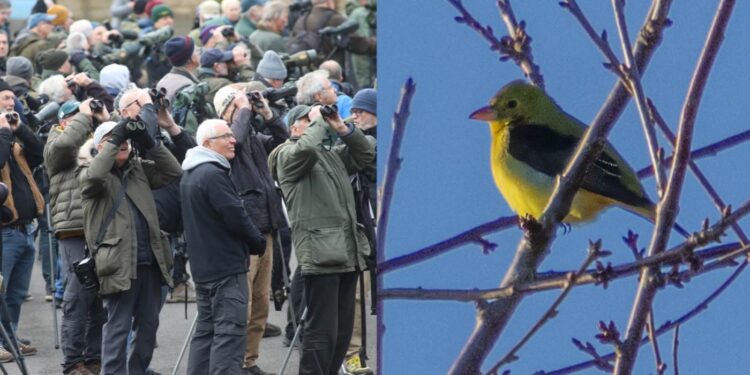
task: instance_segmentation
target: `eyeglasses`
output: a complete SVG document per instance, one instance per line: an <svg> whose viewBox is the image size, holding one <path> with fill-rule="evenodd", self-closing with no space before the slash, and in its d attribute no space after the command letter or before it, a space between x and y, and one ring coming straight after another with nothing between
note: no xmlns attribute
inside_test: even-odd
<svg viewBox="0 0 750 375"><path fill-rule="evenodd" d="M138 99L135 100L122 107L121 109L125 109L129 107L134 104L138 104L139 108L143 106L142 105L139 101Z"/></svg>
<svg viewBox="0 0 750 375"><path fill-rule="evenodd" d="M231 133L226 133L221 135L207 138L207 139L212 140L220 139L227 140L234 138L235 138L234 134L230 132Z"/></svg>

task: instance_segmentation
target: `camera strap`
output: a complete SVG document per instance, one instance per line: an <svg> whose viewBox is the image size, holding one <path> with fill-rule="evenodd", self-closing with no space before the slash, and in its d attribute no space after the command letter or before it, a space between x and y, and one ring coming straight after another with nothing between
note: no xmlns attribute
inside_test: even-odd
<svg viewBox="0 0 750 375"><path fill-rule="evenodd" d="M93 250L91 255L93 256L98 249L107 228L109 226L115 215L116 211L120 204L124 199L126 190L128 175L126 172L121 181L121 186L114 201L112 206L105 219L102 223L95 241L95 249Z"/></svg>

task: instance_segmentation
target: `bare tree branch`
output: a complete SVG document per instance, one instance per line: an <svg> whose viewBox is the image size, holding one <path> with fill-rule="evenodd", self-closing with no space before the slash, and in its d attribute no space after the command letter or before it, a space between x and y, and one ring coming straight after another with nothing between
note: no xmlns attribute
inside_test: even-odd
<svg viewBox="0 0 750 375"><path fill-rule="evenodd" d="M723 40L726 27L734 5L734 0L723 0L719 5L702 53L700 57L683 107L676 145L675 156L665 194L659 204L654 235L647 254L651 255L664 251L669 238L670 230L675 222L678 209L678 202L681 192L689 156L695 119L709 74ZM650 309L657 289L654 281L655 273L659 273L659 269L647 268L643 273L629 321L625 340L617 356L614 374L631 374L635 363L647 313Z"/></svg>
<svg viewBox="0 0 750 375"><path fill-rule="evenodd" d="M674 330L673 345L673 351L672 349L673 357L673 363L674 375L679 375L678 358L679 335L679 330L680 326L676 325Z"/></svg>
<svg viewBox="0 0 750 375"><path fill-rule="evenodd" d="M624 14L624 0L612 0L613 7L626 65L620 68L626 72L625 76L630 86L640 117L648 147L652 165L655 171L657 191L659 197L663 196L665 179L664 170L660 161L659 150L653 123L646 104L646 97L644 93L638 68L634 64L634 58L632 53L632 49L628 34L627 26Z"/></svg>
<svg viewBox="0 0 750 375"><path fill-rule="evenodd" d="M707 192L712 200L721 213L725 209L726 205L705 175L702 172L691 157L688 162L688 165L690 169ZM651 100L649 100L648 103L652 116L656 123L670 143L674 146L675 142L675 136ZM749 242L747 237L739 225L740 224L735 223L732 226L733 231L737 234L743 244L748 244Z"/></svg>
<svg viewBox="0 0 750 375"><path fill-rule="evenodd" d="M409 77L402 88L397 112L394 113L392 122L393 128L393 134L388 159L388 164L386 168L379 196L376 242L377 249L376 254L377 262L379 263L385 260L384 252L388 218L390 214L390 208L394 192L396 179L401 163L400 151L410 110L410 106L411 100L415 92L415 82ZM382 340L378 340L377 357L378 368L382 368ZM378 291L382 289L383 274L378 274L376 283ZM377 299L377 311L383 311L382 299ZM378 333L383 334L385 328L380 320L378 324Z"/></svg>
<svg viewBox="0 0 750 375"><path fill-rule="evenodd" d="M647 324L647 330L648 336L653 348L655 358L656 372L658 375L662 375L666 370L667 366L662 360L658 344L658 340L656 340L655 329L654 325L653 308L649 313Z"/></svg>
<svg viewBox="0 0 750 375"><path fill-rule="evenodd" d="M609 255L609 251L602 251L601 246L601 240L594 242L590 241L587 256L579 268L575 273L568 273L566 285L556 299L540 318L515 346L498 362L486 373L489 375L497 375L500 368L504 365L512 362L518 359L517 354L520 350L547 322L555 317L558 313L558 308L567 296L572 290L578 277L582 275L593 261L601 257Z"/></svg>
<svg viewBox="0 0 750 375"><path fill-rule="evenodd" d="M378 269L379 274L384 274L437 256L468 243L477 242L477 239L482 238L486 235L511 227L517 224L518 220L517 216L505 216L470 229L450 238L408 254L390 259L379 264Z"/></svg>
<svg viewBox="0 0 750 375"><path fill-rule="evenodd" d="M544 82L538 66L534 64L531 52L531 37L526 33L524 21L517 23L515 16L512 11L509 0L497 0L497 5L501 13L501 15L509 31L510 36L505 36L499 39L495 36L494 31L491 26L484 26L475 19L465 8L461 0L447 0L452 5L459 11L460 15L453 18L457 22L466 25L478 32L490 43L490 49L499 52L501 56L500 61L506 61L511 58L521 69L533 84L544 89Z"/></svg>
<svg viewBox="0 0 750 375"><path fill-rule="evenodd" d="M693 308L675 320L666 322L656 330L656 337L662 336L661 335L683 325L702 312L708 309L710 303L715 299L729 287L745 269L748 265L748 261L743 261L740 265L736 267L734 271L720 286L705 299ZM560 369L549 372L542 371L537 374L552 375L562 375L574 373L588 368L598 366L600 361L591 360L576 364ZM613 352L600 357L606 360L612 360L617 355ZM640 341L639 346L646 345L649 341L648 337L645 337Z"/></svg>
<svg viewBox="0 0 750 375"><path fill-rule="evenodd" d="M747 130L700 148L693 150L690 155L690 160L693 161L701 159L710 156L714 156L723 151L748 141L750 140L750 130ZM650 165L637 170L638 179L642 179L653 175L653 170ZM664 160L664 164L667 165L671 164L673 160L673 156L669 156Z"/></svg>

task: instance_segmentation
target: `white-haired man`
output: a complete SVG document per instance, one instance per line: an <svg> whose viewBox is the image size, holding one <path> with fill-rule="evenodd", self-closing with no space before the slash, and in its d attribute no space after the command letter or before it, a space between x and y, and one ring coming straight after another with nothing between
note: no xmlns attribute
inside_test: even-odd
<svg viewBox="0 0 750 375"><path fill-rule="evenodd" d="M224 120L206 120L198 128L196 134L198 146L189 150L182 165L184 173L180 185L182 213L190 265L195 283L198 315L196 329L191 342L187 374L191 375L206 374L243 374L242 360L245 347L247 322L248 296L247 270L251 255L263 255L266 247L266 240L247 214L230 178L230 160L234 159L236 140L232 131Z"/></svg>

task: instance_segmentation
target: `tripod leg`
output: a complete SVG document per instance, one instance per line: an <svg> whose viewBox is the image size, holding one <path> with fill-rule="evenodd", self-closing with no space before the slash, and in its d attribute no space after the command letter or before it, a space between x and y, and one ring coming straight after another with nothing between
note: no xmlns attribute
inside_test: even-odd
<svg viewBox="0 0 750 375"><path fill-rule="evenodd" d="M186 337L182 347L176 363L172 373L172 375L176 375L186 350L189 342L196 328L198 316L197 312L196 315L192 323L189 331L187 337Z"/></svg>
<svg viewBox="0 0 750 375"><path fill-rule="evenodd" d="M366 311L365 288L365 282L364 271L359 271L359 285L360 303L361 345L359 352L360 358L363 363L368 358L366 350L366 339L367 335L366 324Z"/></svg>
<svg viewBox="0 0 750 375"><path fill-rule="evenodd" d="M307 316L308 308L307 310L307 306L304 310L296 329L295 334L292 340L289 348L286 354L280 370L278 375L284 375L289 360L292 352L296 344L304 322ZM301 356L302 350L301 345L299 349Z"/></svg>
<svg viewBox="0 0 750 375"><path fill-rule="evenodd" d="M5 300L5 292L0 295L0 312L2 315L0 319L3 322L0 325L0 333L4 341L11 351L17 364L23 375L28 375L24 359L19 347L14 333L11 327L11 332L8 332L5 328L5 326L12 327L10 321L10 317Z"/></svg>
<svg viewBox="0 0 750 375"><path fill-rule="evenodd" d="M53 238L50 225L50 211L49 202L46 205L47 228L49 257L50 273L50 291L53 295L51 303L53 322L53 341L55 349L59 349L60 345L58 324L57 317L57 310L54 295L56 292L55 284L56 276L56 266L57 264L54 260L54 255Z"/></svg>

